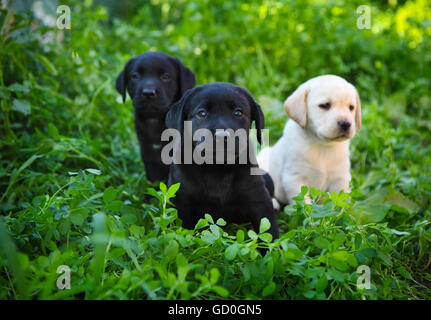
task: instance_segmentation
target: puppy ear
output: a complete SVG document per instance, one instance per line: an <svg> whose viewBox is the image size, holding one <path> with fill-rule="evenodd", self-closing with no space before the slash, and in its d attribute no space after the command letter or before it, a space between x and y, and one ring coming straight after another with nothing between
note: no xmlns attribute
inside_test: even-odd
<svg viewBox="0 0 431 320"><path fill-rule="evenodd" d="M128 76L132 63L135 59L136 58L131 58L126 64L123 70L121 71L116 80L116 90L121 94L123 99L123 103L125 102L126 98L126 91L128 84Z"/></svg>
<svg viewBox="0 0 431 320"><path fill-rule="evenodd" d="M361 129L361 104L360 100L359 95L355 89L356 93L356 102L355 119L355 125L357 130L360 131Z"/></svg>
<svg viewBox="0 0 431 320"><path fill-rule="evenodd" d="M244 94L248 101L251 108L251 122L255 121L255 125L257 132L256 134L259 144L261 144L261 132L264 128L265 123L264 119L264 115L260 106L246 89L239 87L237 87L240 91L243 95Z"/></svg>
<svg viewBox="0 0 431 320"><path fill-rule="evenodd" d="M264 115L259 104L252 98L253 103L252 116L252 122L254 119L257 132L257 139L260 145L261 143L262 145L262 140L261 136L262 136L261 132L264 128L265 123L264 120Z"/></svg>
<svg viewBox="0 0 431 320"><path fill-rule="evenodd" d="M190 95L192 90L188 90L181 98L181 99L174 103L166 115L165 124L166 128L171 128L175 129L179 131L181 135L183 134L184 112L184 107L187 99Z"/></svg>
<svg viewBox="0 0 431 320"><path fill-rule="evenodd" d="M178 99L182 96L183 96L186 91L194 87L196 82L194 73L187 67L177 58L172 58L177 67L179 75L178 86Z"/></svg>
<svg viewBox="0 0 431 320"><path fill-rule="evenodd" d="M287 115L296 122L303 128L305 128L307 120L307 97L310 89L308 84L304 83L297 88L286 100L284 104L284 108Z"/></svg>

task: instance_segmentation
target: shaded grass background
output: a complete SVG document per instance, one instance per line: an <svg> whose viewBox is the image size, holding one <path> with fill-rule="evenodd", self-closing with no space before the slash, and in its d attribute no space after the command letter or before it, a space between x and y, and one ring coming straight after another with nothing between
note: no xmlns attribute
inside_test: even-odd
<svg viewBox="0 0 431 320"><path fill-rule="evenodd" d="M28 297L37 298L157 299L168 298L291 298L344 299L430 298L430 273L431 113L431 54L430 50L431 10L429 1L376 1L371 7L371 30L356 28L358 1L177 1L154 0L150 1L102 1L66 2L72 9L72 30L62 30L46 26L36 19L28 3L13 0L9 9L1 10L0 85L1 108L0 175L2 227L0 234L3 246L0 263L0 299ZM269 244L242 227L220 225L207 219L196 232L182 229L174 208L167 206L168 190L152 191L153 201L143 201L151 184L146 180L133 127L132 105L129 98L124 106L113 83L128 58L149 50L161 50L178 57L195 72L198 84L215 81L227 81L246 87L262 106L273 144L281 135L286 120L281 103L303 81L324 73L338 74L356 85L363 104L363 130L352 141L352 196L332 195L325 205L304 206L301 196L278 217L282 235L279 241ZM72 268L72 290L60 291L55 287L57 266L67 264ZM356 266L367 264L372 269L372 289L358 291ZM45 12L55 16L56 2L45 1ZM273 250L262 258L256 249L258 243Z"/></svg>

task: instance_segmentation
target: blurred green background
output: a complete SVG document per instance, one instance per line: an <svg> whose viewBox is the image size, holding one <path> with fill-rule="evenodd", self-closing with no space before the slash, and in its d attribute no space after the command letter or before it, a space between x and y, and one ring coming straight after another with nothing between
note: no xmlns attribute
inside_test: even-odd
<svg viewBox="0 0 431 320"><path fill-rule="evenodd" d="M356 10L365 3L358 1L166 1L162 0L140 1L88 1L63 3L70 5L72 16L72 31L54 31L62 40L52 45L61 47L63 61L52 60L59 74L65 75L64 79L58 78L59 85L70 98L79 95L91 98L95 87L100 87L106 79L115 77L127 59L146 51L162 50L183 60L196 74L198 84L216 81L226 81L247 87L254 96L262 98L262 104L269 109L273 99L281 102L301 83L314 76L330 73L339 75L356 85L363 100L382 103L387 97L391 97L398 102L396 106L388 106L388 113L403 112L417 115L421 120L429 103L430 60L429 41L431 26L430 2L426 0L410 1L375 1L370 5L371 21L370 29L359 29L356 24L362 13ZM52 1L22 1L12 1L12 7L38 9L55 21L57 17L55 10L58 4ZM88 82L88 92L83 92L82 82ZM74 71L79 77L65 77ZM33 37L41 38L37 32ZM276 108L275 113L283 110Z"/></svg>
<svg viewBox="0 0 431 320"><path fill-rule="evenodd" d="M3 247L0 263L0 299L23 297L48 298L219 298L260 298L263 289L267 298L430 298L431 229L430 225L431 167L431 2L427 0L403 1L278 1L274 0L228 1L212 0L90 1L63 1L71 10L71 29L59 30L56 25L58 1L2 1L0 20L0 132L0 210L5 229L0 228L0 241L16 244ZM272 144L280 137L286 120L282 105L287 96L301 83L312 77L326 73L341 75L356 86L362 101L363 130L352 140L352 193L345 208L335 198L331 200L340 216L327 220L310 220L310 211L326 212L327 207L288 206L279 217L282 238L270 256L256 259L254 243L243 256L227 255L236 263L223 261L225 246L243 246L222 237L210 246L201 242L199 233L183 230L176 224L165 230L159 220L160 208L156 203L142 200L150 183L146 180L134 131L131 100L123 104L115 88L115 78L130 57L152 50L161 50L179 58L195 73L198 84L216 81L228 81L247 88L262 106ZM371 291L354 291L355 262L370 264L377 279ZM75 280L73 292L58 292L55 286L55 267L60 264L71 265ZM121 239L100 250L93 237L97 226L95 214L106 214L106 232ZM175 274L184 264L184 260L163 260L167 251L188 259L191 266L205 270L193 271L174 286L169 272ZM359 29L356 24L361 15L357 10L360 5L370 5L370 29ZM331 249L321 251L323 234L332 245ZM348 253L335 255L344 263L331 263L333 251ZM211 273L211 285L196 276ZM265 268L264 279L250 276Z"/></svg>

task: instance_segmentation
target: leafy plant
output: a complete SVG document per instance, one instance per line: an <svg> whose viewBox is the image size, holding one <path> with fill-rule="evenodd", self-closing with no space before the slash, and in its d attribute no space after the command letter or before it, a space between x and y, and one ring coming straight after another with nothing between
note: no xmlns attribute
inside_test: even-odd
<svg viewBox="0 0 431 320"><path fill-rule="evenodd" d="M429 299L431 295L431 228L430 209L431 187L431 90L429 84L431 69L429 50L431 12L428 1L389 2L381 1L371 5L372 25L370 31L356 28L358 1L272 1L164 1L122 1L125 10L118 10L116 2L106 6L96 1L66 2L71 8L72 30L62 30L46 26L29 10L19 10L17 1L0 11L0 165L0 299L28 298L33 299ZM162 50L180 58L195 72L198 84L215 81L229 81L248 88L262 106L272 144L280 137L286 120L282 106L284 100L300 83L313 76L326 73L339 74L355 84L361 97L363 112L363 128L351 142L352 176L352 193L329 193L304 187L294 203L288 206L277 216L281 238L273 240L267 232L270 223L263 218L257 233L247 225L232 225L221 219L215 221L209 212L190 230L184 229L171 200L181 186L153 185L146 179L133 126L132 106L129 99L124 104L115 89L115 78L128 58L148 50ZM71 290L59 290L56 285L58 266L69 265L71 272ZM357 287L359 266L370 267L370 289ZM303 202L306 194L311 196L312 204Z"/></svg>

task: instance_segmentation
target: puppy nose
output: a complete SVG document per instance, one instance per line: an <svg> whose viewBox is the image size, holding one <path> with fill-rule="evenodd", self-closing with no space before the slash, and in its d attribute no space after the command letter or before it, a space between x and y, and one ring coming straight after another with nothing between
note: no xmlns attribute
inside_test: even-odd
<svg viewBox="0 0 431 320"><path fill-rule="evenodd" d="M343 131L345 131L349 130L349 129L351 125L351 123L347 121L343 120L339 120L341 121L338 121L338 124Z"/></svg>
<svg viewBox="0 0 431 320"><path fill-rule="evenodd" d="M142 90L142 94L144 97L151 98L152 98L156 96L156 89L152 88L145 88Z"/></svg>

